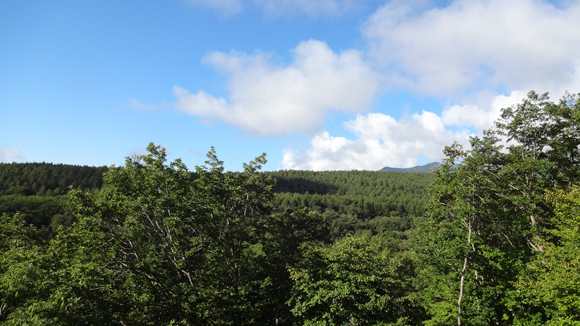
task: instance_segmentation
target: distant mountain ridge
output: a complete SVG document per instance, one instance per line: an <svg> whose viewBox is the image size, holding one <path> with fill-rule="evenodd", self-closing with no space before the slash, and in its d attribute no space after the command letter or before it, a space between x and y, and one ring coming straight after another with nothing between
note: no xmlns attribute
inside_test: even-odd
<svg viewBox="0 0 580 326"><path fill-rule="evenodd" d="M385 167L379 170L380 171L385 171L406 172L417 172L426 173L441 166L441 162L433 162L426 164L408 168L399 168Z"/></svg>

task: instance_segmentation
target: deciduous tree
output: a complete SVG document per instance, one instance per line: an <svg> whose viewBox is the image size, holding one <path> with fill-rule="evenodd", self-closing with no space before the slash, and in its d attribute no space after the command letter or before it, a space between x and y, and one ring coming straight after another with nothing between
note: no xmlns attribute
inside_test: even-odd
<svg viewBox="0 0 580 326"><path fill-rule="evenodd" d="M580 105L576 96L567 95L557 103L549 102L547 94L539 95L531 91L522 103L503 109L501 117L496 123L496 129L486 131L483 136L471 138L471 149L465 150L456 144L446 149L447 158L440 170L431 190L432 200L428 208L429 219L417 240L428 266L424 270L426 282L425 297L427 309L432 313L431 325L449 324L452 313L457 317L457 324L482 325L512 323L512 318L506 304L506 294L513 289L513 283L518 277L527 273L526 264L545 252L544 243L551 220L552 204L543 197L547 189L566 188L580 179L580 135L579 131ZM521 309L534 310L538 307L522 305Z"/></svg>

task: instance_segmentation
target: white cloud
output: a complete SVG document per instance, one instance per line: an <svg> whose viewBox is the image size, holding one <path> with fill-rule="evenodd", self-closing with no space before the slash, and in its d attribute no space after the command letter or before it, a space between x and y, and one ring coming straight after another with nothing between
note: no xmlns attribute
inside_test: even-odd
<svg viewBox="0 0 580 326"><path fill-rule="evenodd" d="M229 76L229 100L215 97L203 91L194 94L178 86L173 87L177 101L175 105L177 109L195 116L219 119L226 123L263 136L270 136L296 132L314 133L320 129L325 116L329 111L338 110L346 112L363 112L371 107L371 102L379 90L379 76L371 70L358 51L350 50L335 54L324 42L311 40L301 43L293 50L294 60L288 67L276 66L269 63L267 56L262 54L250 55L234 52L229 53L213 52L203 60Z"/></svg>
<svg viewBox="0 0 580 326"><path fill-rule="evenodd" d="M12 161L16 159L22 159L23 157L19 149L15 147L9 148L3 145L0 151L0 162L8 161L8 160Z"/></svg>
<svg viewBox="0 0 580 326"><path fill-rule="evenodd" d="M267 14L277 16L284 14L299 13L303 13L309 16L314 17L322 15L338 16L344 13L356 5L355 0L255 0L251 1L247 0L188 0L190 3L210 8L215 10L227 16L240 13L246 5L250 4L262 9Z"/></svg>
<svg viewBox="0 0 580 326"><path fill-rule="evenodd" d="M338 169L379 169L385 166L406 167L416 165L420 156L433 160L441 160L443 147L457 141L468 147L469 132L493 128L503 108L519 103L531 89L541 92L550 91L554 100L562 95L564 90L577 91L580 85L580 1L566 2L557 7L544 1L528 0L501 1L497 0L458 0L443 8L429 7L431 1L410 1L394 0L379 9L364 25L363 32L369 41L371 55L383 68L390 86L396 86L422 94L433 95L459 104L446 107L440 116L427 111L399 121L382 114L370 114L346 123L346 128L354 134L354 140L331 136L328 132L319 133L312 139L310 147L304 154L285 149L282 164L287 169L333 170ZM494 95L505 89L509 90L508 95Z"/></svg>
<svg viewBox="0 0 580 326"><path fill-rule="evenodd" d="M481 109L479 106L471 104L461 106L455 105L445 109L442 113L441 120L446 125L454 125L460 127L473 127L481 131L487 129L494 128L494 123L500 116L502 108L506 108L516 104L521 103L523 99L527 97L527 92L523 91L513 91L509 96L501 95L494 97L491 101L491 103L487 109Z"/></svg>
<svg viewBox="0 0 580 326"><path fill-rule="evenodd" d="M360 115L354 120L345 122L345 127L355 135L356 139L352 140L342 137L333 137L327 132L318 133L311 141L310 148L303 153L287 149L283 150L282 166L286 169L317 170L377 170L385 166L396 167L412 167L418 164L418 157L425 157L431 161L437 161L443 158L443 149L456 141L469 148L469 137L474 135L469 129L480 131L494 127L494 123L499 117L502 109L522 102L527 96L527 91L514 91L507 96L501 95L491 98L483 108L476 105L455 105L444 109L441 115L426 111L398 121L391 117L380 113L371 113L365 116Z"/></svg>
<svg viewBox="0 0 580 326"><path fill-rule="evenodd" d="M371 53L378 61L387 66L392 76L392 82L425 94L440 96L456 96L466 91L505 89L511 90L516 89L557 92L580 88L580 1L569 1L558 7L541 0L458 0L443 8L412 7L408 1L395 0L377 10L365 24L363 31L370 43Z"/></svg>
<svg viewBox="0 0 580 326"><path fill-rule="evenodd" d="M321 170L350 170L354 169L371 170L377 170L385 166L398 167L410 167L418 164L417 157L424 156L433 161L441 159L443 147L457 141L467 146L470 133L464 130L456 132L446 129L440 117L431 112L424 111L420 114L415 114L408 120L396 120L390 116L379 113L371 113L365 116L360 115L354 120L345 123L346 128L356 135L357 140L351 140L341 137L331 137L328 132L321 132L314 137L311 142L311 148L302 154L289 150L285 150L282 162L284 169Z"/></svg>
<svg viewBox="0 0 580 326"><path fill-rule="evenodd" d="M254 133L269 136L297 132L313 133L319 131L326 113L333 110L361 113L368 109L382 82L387 81L387 86L441 98L451 104L439 115L426 111L398 121L387 115L376 113L360 116L344 125L354 135L353 139L335 137L327 132L318 132L311 140L310 148L303 153L288 149L284 150L283 167L289 169L333 170L338 169L364 169L375 170L385 166L406 167L416 165L420 156L433 160L442 159L442 149L456 140L467 146L470 132L491 128L503 108L521 102L529 90L549 91L554 101L566 91L579 92L580 86L580 1L561 1L558 5L542 0L454 0L445 8L434 8L430 0L405 1L393 0L377 10L363 26L363 33L369 43L369 53L384 76L379 76L360 52L352 50L336 54L321 41L302 42L294 51L295 61L287 66L272 65L266 55L216 52L206 57L204 61L230 76L229 97L216 97L201 91L193 94L177 85L174 89L177 108L192 115L218 119ZM353 3L348 1L253 0L268 13L300 11L312 15L323 13L339 14Z"/></svg>

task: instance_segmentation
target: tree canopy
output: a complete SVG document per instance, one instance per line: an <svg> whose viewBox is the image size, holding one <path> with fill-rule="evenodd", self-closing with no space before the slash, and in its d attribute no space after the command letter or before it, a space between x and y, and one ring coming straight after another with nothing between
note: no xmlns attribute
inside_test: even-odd
<svg viewBox="0 0 580 326"><path fill-rule="evenodd" d="M428 207L429 218L418 234L416 242L424 260L425 304L432 317L428 324L435 325L450 324L453 315L458 325L509 325L522 321L521 316L529 316L526 322L544 323L550 318L544 308L524 301L514 305L512 295L517 289L517 280L530 278L531 264L545 255L547 244L559 240L549 231L553 226L554 202L546 198L546 191L565 189L580 181L580 134L578 128L580 120L580 105L575 96L567 95L557 103L549 102L548 95L531 92L522 103L504 109L495 129L486 131L483 136L471 138L471 149L465 151L458 143L446 148L446 158L431 189L432 199Z"/></svg>

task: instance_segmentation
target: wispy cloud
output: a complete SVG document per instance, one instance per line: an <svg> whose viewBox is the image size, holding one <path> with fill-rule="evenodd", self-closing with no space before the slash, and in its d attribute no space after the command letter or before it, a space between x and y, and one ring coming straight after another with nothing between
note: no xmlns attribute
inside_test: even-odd
<svg viewBox="0 0 580 326"><path fill-rule="evenodd" d="M360 52L355 50L334 53L324 42L309 40L300 44L293 50L294 60L289 66L276 66L269 63L267 56L262 54L250 55L234 52L229 53L213 52L203 60L229 76L229 100L215 97L203 91L194 94L178 86L174 87L177 109L195 116L219 119L226 123L263 136L273 136L296 132L313 133L320 130L326 114L330 111L363 112L370 109L372 100L379 90L379 77L364 61Z"/></svg>
<svg viewBox="0 0 580 326"><path fill-rule="evenodd" d="M357 2L353 0L319 0L315 1L311 0L254 0L254 3L263 8L263 9L267 14L277 16L290 13L303 13L311 17L315 17L323 15L336 16L342 15L350 9L354 8Z"/></svg>
<svg viewBox="0 0 580 326"><path fill-rule="evenodd" d="M188 148L188 151L193 154L197 156L204 156L204 153L201 152L194 148Z"/></svg>
<svg viewBox="0 0 580 326"><path fill-rule="evenodd" d="M15 147L10 148L6 146L2 146L1 150L0 151L0 162L11 161L16 160L23 159L20 149L19 149Z"/></svg>
<svg viewBox="0 0 580 326"><path fill-rule="evenodd" d="M143 103L138 100L134 98L133 97L130 101L129 106L133 109L140 111L151 112L149 111L154 111L166 108L168 106L164 101L160 104L148 103Z"/></svg>
<svg viewBox="0 0 580 326"><path fill-rule="evenodd" d="M190 4L197 5L215 10L221 14L225 16L230 16L241 12L243 8L243 0L187 0Z"/></svg>
<svg viewBox="0 0 580 326"><path fill-rule="evenodd" d="M307 16L314 17L325 15L334 16L342 15L350 9L354 8L357 2L353 0L260 0L188 0L189 3L212 9L225 16L229 16L243 12L243 7L251 6L255 6L261 9L269 16L278 16L290 14L306 14Z"/></svg>

